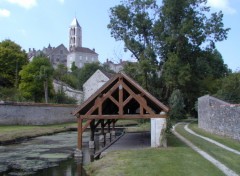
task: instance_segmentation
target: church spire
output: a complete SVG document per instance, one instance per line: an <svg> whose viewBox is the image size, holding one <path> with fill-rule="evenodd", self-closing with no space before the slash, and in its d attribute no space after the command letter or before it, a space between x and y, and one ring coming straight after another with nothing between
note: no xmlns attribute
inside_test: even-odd
<svg viewBox="0 0 240 176"><path fill-rule="evenodd" d="M81 27L78 22L76 18L75 17L70 25L69 36L69 50L70 52L74 50L74 48L81 47L82 47L82 31Z"/></svg>

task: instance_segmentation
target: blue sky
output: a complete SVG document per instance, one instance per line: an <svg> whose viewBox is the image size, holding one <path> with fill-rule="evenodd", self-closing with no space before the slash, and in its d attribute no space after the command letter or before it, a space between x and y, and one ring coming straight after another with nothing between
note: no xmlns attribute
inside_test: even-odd
<svg viewBox="0 0 240 176"><path fill-rule="evenodd" d="M130 54L123 51L123 45L121 42L117 42L111 37L110 32L107 28L107 24L109 23L109 8L119 4L120 0L38 0L0 0L0 41L6 39L10 39L21 45L27 52L29 48L42 49L44 46L47 47L49 43L53 46L57 46L62 43L68 48L68 36L70 24L75 16L76 16L82 28L83 36L83 47L94 48L99 55L99 59L102 63L108 58L116 62L117 62L121 59L126 60L131 60ZM233 71L240 70L240 0L209 0L208 3L212 8L213 11L217 11L222 10L224 14L224 25L231 28L227 40L217 43L217 48L222 55L225 62Z"/></svg>

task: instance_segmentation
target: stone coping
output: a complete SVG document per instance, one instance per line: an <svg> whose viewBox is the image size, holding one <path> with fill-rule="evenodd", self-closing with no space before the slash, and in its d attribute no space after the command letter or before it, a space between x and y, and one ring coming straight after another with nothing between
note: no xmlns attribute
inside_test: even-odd
<svg viewBox="0 0 240 176"><path fill-rule="evenodd" d="M72 104L55 104L47 103L49 104L45 103L40 103L24 102L1 102L0 100L0 105L5 105L20 106L30 106L45 107L71 107L75 108L79 106L78 105Z"/></svg>

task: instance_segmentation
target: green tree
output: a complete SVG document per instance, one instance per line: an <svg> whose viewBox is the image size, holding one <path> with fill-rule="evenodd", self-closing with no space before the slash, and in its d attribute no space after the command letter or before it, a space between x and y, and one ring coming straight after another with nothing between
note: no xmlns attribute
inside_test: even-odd
<svg viewBox="0 0 240 176"><path fill-rule="evenodd" d="M236 73L229 74L228 76L227 76L221 79L221 83L220 88L215 96L217 96L219 98L232 103L240 103L240 72Z"/></svg>
<svg viewBox="0 0 240 176"><path fill-rule="evenodd" d="M35 57L28 65L24 66L22 70L20 72L21 82L19 86L19 88L23 96L28 100L32 100L36 102L41 102L45 97L45 101L47 104L48 100L49 92L51 97L52 94L53 96L53 92L52 77L53 69L47 57L38 56L40 57Z"/></svg>
<svg viewBox="0 0 240 176"><path fill-rule="evenodd" d="M0 43L0 86L7 87L13 87L17 88L19 83L19 76L18 78L19 72L22 68L22 67L28 63L27 55L25 51L21 49L21 47L17 44L14 42L10 40L5 40L1 42Z"/></svg>
<svg viewBox="0 0 240 176"><path fill-rule="evenodd" d="M182 94L180 90L178 89L177 89L173 91L169 99L170 110L169 115L171 119L179 119L177 120L185 118L185 111L184 107L185 109L184 99Z"/></svg>
<svg viewBox="0 0 240 176"><path fill-rule="evenodd" d="M77 104L77 100L73 98L69 97L62 91L58 91L54 96L53 98L53 102L59 104Z"/></svg>
<svg viewBox="0 0 240 176"><path fill-rule="evenodd" d="M146 74L149 71L145 71L145 86L152 82L151 86L156 90L158 86L162 86L158 89L166 101L175 89L180 89L185 98L186 105L189 111L191 110L197 97L202 93L206 91L207 86L202 87L200 83L209 80L218 78L224 75L225 71L224 64L216 52L214 54L215 47L215 43L226 39L229 29L224 27L222 20L224 15L220 12L210 14L210 8L206 6L207 0L163 0L161 6L158 6L155 0L132 0L128 1L121 1L121 4L110 9L110 22L108 27L111 31L111 35L117 40L123 41L127 49L137 58L139 62L143 60L148 60L149 65L154 70L156 75L162 76L162 80L157 82L151 80L152 74ZM203 73L207 75L207 79L203 78ZM218 69L213 68L218 64ZM208 75L214 74L212 78ZM142 71L146 64L143 64ZM142 72L138 72L140 77ZM215 91L213 86L211 91ZM203 72L198 71L201 68ZM161 85L156 83L165 83Z"/></svg>
<svg viewBox="0 0 240 176"><path fill-rule="evenodd" d="M66 66L62 64L59 64L55 70L54 70L53 74L53 78L59 81L64 81L64 76L67 75L68 71Z"/></svg>

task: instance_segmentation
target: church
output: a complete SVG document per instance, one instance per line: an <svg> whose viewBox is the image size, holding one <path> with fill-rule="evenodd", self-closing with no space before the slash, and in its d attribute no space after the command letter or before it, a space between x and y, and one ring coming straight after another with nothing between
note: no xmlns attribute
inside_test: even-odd
<svg viewBox="0 0 240 176"><path fill-rule="evenodd" d="M86 63L99 62L98 59L98 55L95 51L95 49L91 49L84 47L82 47L82 31L81 27L78 22L76 18L74 18L70 26L69 35L69 53L67 56L67 66L69 70L71 69L73 62L78 68L82 68Z"/></svg>
<svg viewBox="0 0 240 176"><path fill-rule="evenodd" d="M75 17L70 25L69 32L69 49L68 49L62 44L56 47L51 47L50 43L46 49L45 47L41 50L29 49L28 56L30 62L33 58L43 54L47 57L48 57L50 61L54 68L56 68L60 64L67 66L68 70L71 71L72 64L74 63L78 68L82 68L86 63L99 62L98 59L98 55L95 51L95 49L90 49L82 46L82 30L76 18Z"/></svg>

